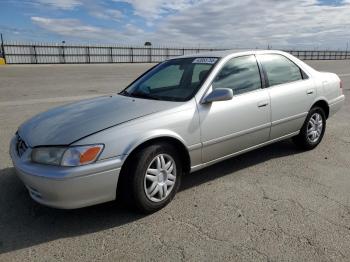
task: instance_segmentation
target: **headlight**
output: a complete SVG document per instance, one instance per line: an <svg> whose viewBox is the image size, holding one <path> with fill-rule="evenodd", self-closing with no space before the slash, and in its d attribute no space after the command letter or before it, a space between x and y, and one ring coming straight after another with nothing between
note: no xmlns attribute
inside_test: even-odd
<svg viewBox="0 0 350 262"><path fill-rule="evenodd" d="M44 164L55 165L60 165L61 160L64 152L67 148L61 147L41 147L39 148L34 148L31 155L32 157L32 161L35 162Z"/></svg>
<svg viewBox="0 0 350 262"><path fill-rule="evenodd" d="M32 161L39 163L52 165L71 166L77 166L84 165L95 162L101 153L103 149L103 145L90 145L86 146L82 146L62 147L46 147L34 148L32 152Z"/></svg>

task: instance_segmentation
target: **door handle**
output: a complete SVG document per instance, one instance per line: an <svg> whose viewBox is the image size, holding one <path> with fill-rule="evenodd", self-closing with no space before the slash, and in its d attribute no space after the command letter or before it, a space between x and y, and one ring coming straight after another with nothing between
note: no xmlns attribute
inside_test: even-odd
<svg viewBox="0 0 350 262"><path fill-rule="evenodd" d="M310 89L305 92L307 93L305 94L310 95L314 93L314 89Z"/></svg>
<svg viewBox="0 0 350 262"><path fill-rule="evenodd" d="M262 101L258 103L258 107L261 108L261 107L265 107L269 104L268 101Z"/></svg>

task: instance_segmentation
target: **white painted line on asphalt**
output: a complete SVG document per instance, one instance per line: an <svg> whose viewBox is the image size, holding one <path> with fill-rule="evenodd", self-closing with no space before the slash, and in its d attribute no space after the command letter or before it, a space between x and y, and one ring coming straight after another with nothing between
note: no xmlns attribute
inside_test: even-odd
<svg viewBox="0 0 350 262"><path fill-rule="evenodd" d="M346 76L350 76L350 73L346 73L348 74L338 74L338 76L342 77Z"/></svg>
<svg viewBox="0 0 350 262"><path fill-rule="evenodd" d="M0 102L0 106L13 106L28 105L46 103L51 103L66 102L79 100L91 98L101 96L105 95L104 94L101 94L97 95L90 95L76 96L64 97L48 98L36 99L20 100L16 100Z"/></svg>

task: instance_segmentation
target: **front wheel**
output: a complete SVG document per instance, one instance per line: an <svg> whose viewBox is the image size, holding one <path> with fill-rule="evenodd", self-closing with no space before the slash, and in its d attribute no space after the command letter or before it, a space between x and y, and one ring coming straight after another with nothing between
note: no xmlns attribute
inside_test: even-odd
<svg viewBox="0 0 350 262"><path fill-rule="evenodd" d="M308 150L314 149L322 140L326 127L326 119L325 114L323 109L319 107L313 107L308 114L301 130L300 131L299 135L295 136L293 140L297 145L303 149Z"/></svg>
<svg viewBox="0 0 350 262"><path fill-rule="evenodd" d="M129 169L127 173L129 177L125 190L130 190L129 195L134 205L140 211L144 213L152 213L166 206L174 197L180 185L182 172L182 165L176 149L169 144L161 143L159 144L154 144L142 149L136 153L128 167Z"/></svg>

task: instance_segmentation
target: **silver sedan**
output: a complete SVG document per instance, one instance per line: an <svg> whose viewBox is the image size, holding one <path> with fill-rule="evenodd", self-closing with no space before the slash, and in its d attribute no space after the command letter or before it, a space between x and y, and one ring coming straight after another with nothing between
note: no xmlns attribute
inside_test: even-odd
<svg viewBox="0 0 350 262"><path fill-rule="evenodd" d="M230 52L214 52L181 57L168 60L157 65L138 78L119 94L94 98L55 108L35 116L20 126L10 145L10 154L18 175L35 201L52 207L69 209L87 206L114 200L118 193L133 206L144 212L153 212L167 205L177 192L183 174L192 172L233 156L291 137L296 145L306 150L314 149L324 137L327 119L340 109L344 102L341 81L336 74L319 72L287 53L269 50L264 51Z"/></svg>

